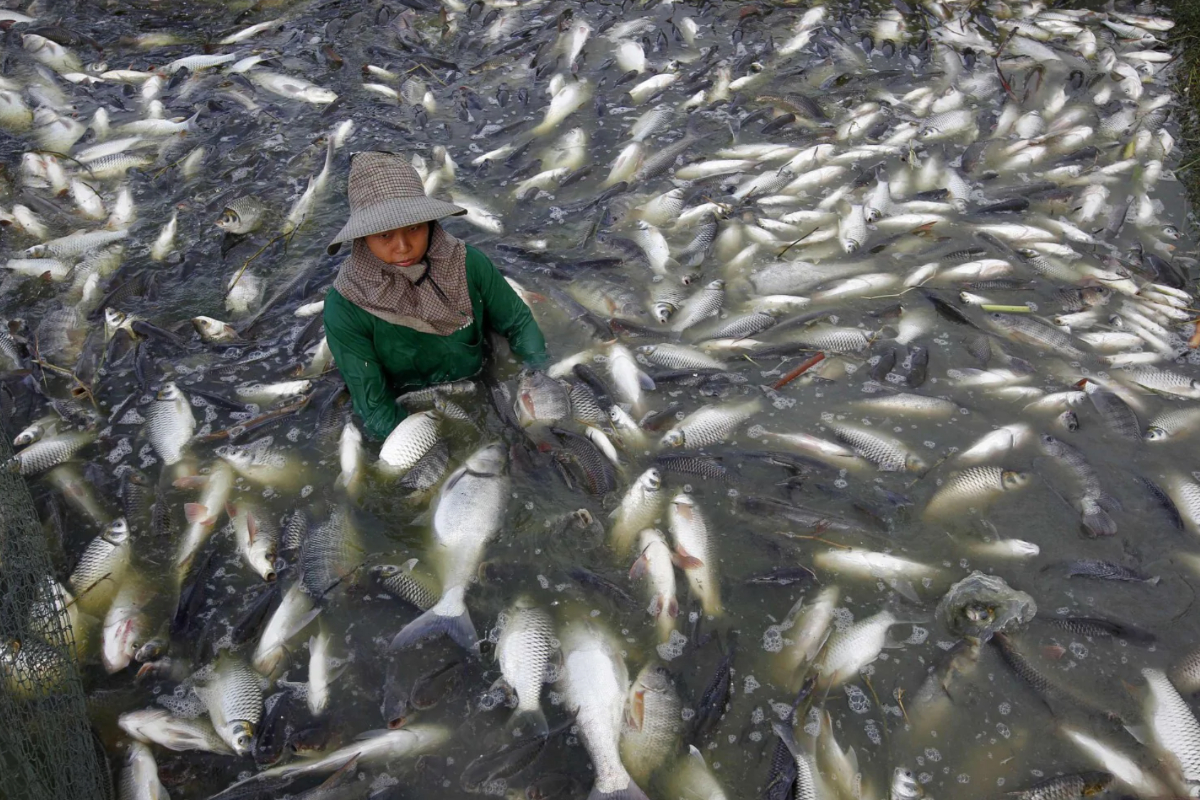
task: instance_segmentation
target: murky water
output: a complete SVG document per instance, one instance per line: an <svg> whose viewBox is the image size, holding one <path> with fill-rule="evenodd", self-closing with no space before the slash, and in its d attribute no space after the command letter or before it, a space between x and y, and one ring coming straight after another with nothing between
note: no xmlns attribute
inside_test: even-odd
<svg viewBox="0 0 1200 800"><path fill-rule="evenodd" d="M254 328L252 346L216 349L149 345L154 364L123 348L89 382L102 415L131 398L137 408L167 376L189 389L229 395L235 385L284 379L309 357L292 343L303 324L290 311L319 297L337 268L323 247L344 221L346 152L379 148L423 157L445 187L488 206L504 223L500 235L454 219L446 223L532 293L598 276L626 284L650 305L652 272L635 260L580 272L576 263L615 255L595 232L634 236L633 205L673 188L670 174L656 175L606 203L591 206L638 117L658 103L675 109L668 123L643 142L645 159L684 136L687 108L703 136L679 162L715 160L724 147L763 142L800 149L827 142L839 153L867 147L840 175L782 205L725 206L716 251L703 260L689 293L720 276L728 282L724 315L758 308L750 275L799 238L789 257L900 276L882 288L808 306L879 340L870 350L831 355L815 372L767 395L764 410L707 453L723 456L729 481L664 471L665 492L690 491L714 529L725 616L702 620L680 572L679 646L660 650L640 590L607 546L608 513L660 449L624 452L620 489L605 499L567 488L548 459L515 462L508 519L485 555L494 577L472 588L467 601L481 634L521 592L565 618L591 615L620 636L631 676L657 655L673 673L686 710L696 708L722 654L713 633L737 646L728 712L697 744L729 797L754 797L764 787L776 740L771 727L795 697L796 676L781 674L776 630L803 594L839 585L839 624L890 608L914 622L892 627L894 642L858 677L805 703L830 711L839 744L856 751L868 797L883 797L894 767L908 767L934 798L979 797L1096 766L1056 730L1057 719L989 644L936 710L912 704L928 669L957 639L931 613L945 589L974 570L996 575L1035 598L1040 614L1115 618L1156 634L1152 646L1074 635L1036 620L1013 638L1040 670L1130 722L1141 718L1139 703L1127 690L1145 666L1170 668L1196 640L1194 530L1177 531L1134 480L1192 471L1188 438L1161 444L1119 439L1085 401L1075 432L1024 406L1035 398L960 385L961 370L980 367L965 345L978 332L937 315L923 295L900 282L920 266L979 243L974 225L1076 218L1086 177L1127 157L1138 163L1104 181L1107 207L1133 196L1131 219L1097 245L1053 237L1076 251L1066 263L1109 270L1113 255L1139 266L1138 246L1187 268L1196 240L1164 236L1166 225L1186 229L1183 194L1168 178L1179 149L1161 157L1168 175L1143 193L1163 208L1134 221L1151 144L1133 154L1134 126L1079 142L1099 149L1075 175L1053 177L1063 190L1033 192L1031 210L972 218L970 210L1030 192L1072 149L1023 165L993 147L975 171L961 164L970 136L916 137L931 111L908 93L921 87L978 115L984 142L1010 91L1020 112L1060 105L1044 122L1082 107L1078 124L1097 129L1122 106L1095 109L1093 93L1115 81L1057 36L1058 63L1011 55L1000 87L990 57L922 46L925 17L832 4L809 44L785 56L807 6L499 3L469 7L325 2L260 8L126 4L103 13L81 9L72 26L104 47L73 46L84 61L143 71L198 52L261 54L269 70L300 76L339 94L329 107L282 99L218 68L176 77L161 94L167 117L200 114L196 127L151 166L128 176L137 211L122 265L108 286L146 270L156 287L122 302L120 309L192 339L188 319L201 314L244 324L224 307L225 286L248 259L268 298L298 280ZM330 711L320 724L298 713L291 728L315 726L330 749L381 726L385 682L407 685L463 654L447 641L389 657L386 643L416 613L371 584L365 567L426 557L429 502L405 502L386 478L371 477L353 515L365 568L327 599L321 622L349 667L333 685ZM1085 538L1070 500L1072 481L1032 443L986 462L1031 474L1030 484L979 513L963 510L942 523L922 519L924 505L955 469L953 456L996 427L1023 422L1079 447L1120 506L1115 537ZM456 689L412 719L450 725L453 740L420 763L362 771L379 796L458 797L464 765L501 742L508 711L481 700L499 673L485 644L483 662L464 664ZM339 505L337 433L318 435L322 412L315 400L299 413L240 438L239 444L268 435L288 453L292 485L265 488L239 480L231 499L254 499L282 521L301 508L320 523ZM932 468L908 473L820 470L798 476L745 454L782 445L749 437L749 426L833 438L829 423L862 424L898 437ZM177 674L136 682L131 669L107 676L93 654L86 671L96 724L119 764L118 714L176 696L175 711L200 710L185 692L197 641L176 641L169 652ZM946 187L945 164L964 176L969 194L958 207L912 210L944 217L897 227L882 219L855 255L821 234L847 213L837 195L862 205L878 174L890 175L895 203ZM929 350L928 376L916 393L951 399L962 408L942 419L862 410L849 405L879 392L870 370L897 335ZM747 577L848 546L892 553L932 567L928 578L892 582L816 568L817 581L788 586L749 584ZM741 380L706 391L662 380L648 407L679 403L675 419L704 406L753 398L806 358L718 350ZM210 542L217 559L201 640L209 651L263 588L242 561L224 519ZM116 516L118 474L130 465L157 479L161 468L134 418L117 418L84 457L99 505ZM208 797L254 769L252 760L155 749L162 779L176 799ZM581 798L593 783L588 755L571 732L552 740L538 762L489 792L553 786ZM1012 381L1050 393L1110 372L1094 353L1076 359L997 338L1035 370ZM505 144L524 144L548 104L547 86L573 73L592 87L582 107L516 159L475 167L472 160ZM637 18L647 22L623 37L644 44L650 70L684 76L651 101L634 102L613 59L615 30ZM323 162L326 134L347 118L356 126L308 220L289 241L271 241L283 218ZM575 126L586 132L586 175L566 186L515 198L517 184L548 166L556 138ZM110 82L75 87L60 80L73 116L85 121L105 106L116 124L142 114L137 89ZM780 111L746 117L790 92L815 98L836 127L859 115L883 127L869 138L802 121L761 132ZM64 301L64 285L14 276L5 280L0 314L35 324ZM602 375L606 350L548 299L532 304L555 361L592 347ZM1029 287L976 289L999 306L1032 303L1047 319L1061 312L1060 283L1016 262L1009 277L1035 281ZM741 505L746 496L770 496L855 520L860 534L757 517ZM484 423L484 434L448 423L453 467L488 437L507 436L482 387L461 404ZM250 193L271 207L266 226L241 242L225 240L214 223L228 202ZM1080 557L1118 562L1162 579L1154 584L1065 578L1061 562ZM364 90L367 63L422 82L428 107ZM61 525L61 579L99 526L70 507ZM724 198L739 181L780 168L781 158L703 183L688 205ZM144 536L133 547L147 575L171 569L175 539ZM192 396L201 437L250 418ZM771 235L757 221L820 206L836 217ZM1143 429L1160 409L1195 402L1145 392L1127 393ZM637 599L632 606L571 579L575 566L603 575ZM989 557L978 545L1010 537L1038 545L1035 558ZM178 531L195 492L160 481L156 500L170 505ZM176 255L155 263L147 255L160 227L177 212ZM593 29L573 67L553 44L580 22ZM978 322L986 315L958 301L965 281L940 279L925 286ZM1146 751L1118 729L1088 721L1097 736L1151 764ZM212 44L233 31L278 16L285 24L237 45ZM177 33L180 44L143 49L122 38L154 31ZM79 227L68 198L58 198L63 214L46 218L56 236ZM31 142L15 136L0 143L11 176ZM284 681L306 680L305 636L297 641ZM696 227L661 225L676 255L692 240ZM197 145L205 148L202 170L184 179L177 164ZM7 428L12 434L38 415L20 395ZM43 509L63 504L48 481L31 481ZM553 685L544 700L552 726L567 719ZM673 759L646 789L651 797L676 797L659 782L676 769ZM29 82L30 60L14 55L5 76ZM1192 356L1158 366L1200 379ZM191 448L202 466L215 460L219 439ZM504 357L490 369L515 386L516 365ZM14 234L3 245L9 258L35 240ZM48 392L65 397L72 383L48 373ZM1169 90L1162 74L1144 85L1144 99ZM565 515L582 507L597 521L584 527ZM773 344L797 338L768 330L759 337ZM903 347L891 382L903 389ZM314 395L327 398L334 376L325 377ZM440 160L442 147L458 167L453 176ZM71 369L70 352L48 361ZM266 354L244 367L213 369ZM629 335L630 347L658 340ZM119 181L103 183L110 203Z"/></svg>

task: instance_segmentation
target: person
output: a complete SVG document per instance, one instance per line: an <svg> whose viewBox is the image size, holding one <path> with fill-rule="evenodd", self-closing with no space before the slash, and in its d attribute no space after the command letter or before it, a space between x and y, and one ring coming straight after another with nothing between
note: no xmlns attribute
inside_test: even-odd
<svg viewBox="0 0 1200 800"><path fill-rule="evenodd" d="M460 207L426 196L418 173L403 156L373 150L352 156L348 181L349 219L327 249L333 256L344 242L353 242L350 256L343 262L325 301L323 319L329 348L351 396L354 409L370 437L384 439L408 414L395 398L403 392L474 376L483 366L485 331L493 330L506 338L515 354L529 367L542 367L547 360L545 339L530 311L485 254L446 232L437 220L467 213Z"/></svg>

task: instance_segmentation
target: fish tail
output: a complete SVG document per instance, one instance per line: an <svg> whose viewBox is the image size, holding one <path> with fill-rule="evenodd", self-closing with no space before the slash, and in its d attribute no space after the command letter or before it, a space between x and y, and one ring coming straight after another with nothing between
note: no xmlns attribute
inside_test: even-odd
<svg viewBox="0 0 1200 800"><path fill-rule="evenodd" d="M538 736L543 737L547 735L549 730L547 721L541 707L530 709L516 709L507 723L507 729L522 738L530 736Z"/></svg>
<svg viewBox="0 0 1200 800"><path fill-rule="evenodd" d="M630 777L627 787L611 792L603 792L594 786L588 796L588 800L648 800L647 796Z"/></svg>
<svg viewBox="0 0 1200 800"><path fill-rule="evenodd" d="M463 587L451 587L436 605L401 629L392 640L390 647L393 651L406 649L426 640L446 635L469 652L477 654L479 637L463 600Z"/></svg>
<svg viewBox="0 0 1200 800"><path fill-rule="evenodd" d="M1112 518L1109 513L1098 505L1093 504L1081 513L1081 522L1091 535L1095 537L1116 535L1117 530L1116 522Z"/></svg>

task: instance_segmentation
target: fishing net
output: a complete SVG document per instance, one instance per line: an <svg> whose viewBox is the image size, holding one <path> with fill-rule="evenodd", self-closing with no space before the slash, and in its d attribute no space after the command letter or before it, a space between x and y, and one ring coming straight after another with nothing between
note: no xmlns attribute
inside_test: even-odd
<svg viewBox="0 0 1200 800"><path fill-rule="evenodd" d="M0 468L0 797L4 800L106 800L112 797L111 775L89 727L83 687L74 656L75 646L64 595L52 579L51 555L27 486L21 476ZM10 433L0 436L0 462L11 458Z"/></svg>

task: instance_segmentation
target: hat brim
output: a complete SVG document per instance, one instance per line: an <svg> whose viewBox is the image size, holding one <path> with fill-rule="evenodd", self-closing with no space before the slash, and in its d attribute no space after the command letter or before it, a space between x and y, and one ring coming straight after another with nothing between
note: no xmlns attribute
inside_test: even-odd
<svg viewBox="0 0 1200 800"><path fill-rule="evenodd" d="M356 239L420 223L433 221L447 217L465 215L468 210L452 204L428 197L411 197L390 199L353 212L347 222L327 247L327 252L331 255L336 254L342 243Z"/></svg>

